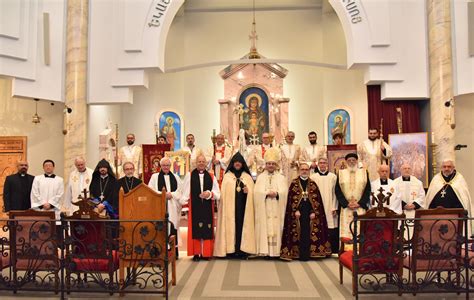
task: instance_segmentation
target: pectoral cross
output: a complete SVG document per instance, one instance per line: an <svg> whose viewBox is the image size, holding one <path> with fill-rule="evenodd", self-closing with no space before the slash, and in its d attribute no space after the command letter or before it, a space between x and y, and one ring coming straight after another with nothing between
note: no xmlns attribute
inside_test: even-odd
<svg viewBox="0 0 474 300"><path fill-rule="evenodd" d="M441 198L445 198L446 193L447 194L445 190L443 189L441 192Z"/></svg>
<svg viewBox="0 0 474 300"><path fill-rule="evenodd" d="M103 202L105 198L102 192L101 195L99 197L100 201Z"/></svg>
<svg viewBox="0 0 474 300"><path fill-rule="evenodd" d="M414 201L416 196L416 192L413 192L411 193L412 197L413 202Z"/></svg>

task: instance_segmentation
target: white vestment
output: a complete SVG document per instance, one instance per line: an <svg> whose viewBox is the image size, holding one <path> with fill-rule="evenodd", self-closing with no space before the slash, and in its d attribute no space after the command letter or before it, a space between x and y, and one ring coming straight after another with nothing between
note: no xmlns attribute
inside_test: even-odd
<svg viewBox="0 0 474 300"><path fill-rule="evenodd" d="M181 194L182 188L182 182L179 176L173 174L177 182L177 189L173 192L171 192L172 198L167 201L167 209L169 216L169 220L174 226L178 234L178 244L181 244L181 239L179 231L179 225L181 210L183 203L183 199ZM158 178L160 173L154 173L151 177L148 186L159 194L161 195L161 190L158 190ZM170 175L164 175L165 186L167 191L171 191Z"/></svg>
<svg viewBox="0 0 474 300"><path fill-rule="evenodd" d="M135 145L128 145L120 148L119 153L119 162L118 160L119 168L119 178L125 176L124 172L122 167L125 162L133 162L135 169L133 176L139 178L139 174L143 174L142 157L142 150L141 146Z"/></svg>
<svg viewBox="0 0 474 300"><path fill-rule="evenodd" d="M338 210L338 202L335 193L335 187L337 180L337 176L333 173L329 172L325 173L328 175L322 175L317 172L311 175L311 179L315 181L319 189L322 199L323 203L328 226L329 229L339 228L337 213L334 217L332 212Z"/></svg>
<svg viewBox="0 0 474 300"><path fill-rule="evenodd" d="M383 141L383 144L385 148L385 154L380 150L382 139L377 139L373 141L368 139L358 145L358 150L359 160L367 170L369 173L369 177L370 181L372 181L379 177L378 174L378 169L384 160L389 160L392 155L392 149L387 143Z"/></svg>
<svg viewBox="0 0 474 300"><path fill-rule="evenodd" d="M265 162L264 157L265 153L268 149L272 148L270 144L268 145L263 144L261 145L257 145L253 146L254 157L255 159L254 167L252 171L253 172L255 171L258 175L262 173L265 169Z"/></svg>
<svg viewBox="0 0 474 300"><path fill-rule="evenodd" d="M258 176L255 186L254 198L255 214L256 251L258 256L266 256L279 257L280 255L282 236L287 199L288 187L286 178L281 174L275 171L272 175L265 171ZM267 195L271 191L278 192L278 198L268 198Z"/></svg>
<svg viewBox="0 0 474 300"><path fill-rule="evenodd" d="M188 151L186 152L190 153L190 164L189 171L191 171L195 169L196 167L196 159L198 155L204 154L203 151L196 146L195 145L192 149L188 146L186 146L181 149L183 151Z"/></svg>
<svg viewBox="0 0 474 300"><path fill-rule="evenodd" d="M229 147L225 144L220 146L216 145L215 150L215 156L219 163L215 165L213 164L212 159L214 152L214 147L210 147L206 153L206 159L208 162L207 168L209 172L213 173L220 184L222 181L225 172L227 168L233 152L231 147Z"/></svg>
<svg viewBox="0 0 474 300"><path fill-rule="evenodd" d="M395 190L396 192L395 197L400 203L401 206L403 202L407 204L411 204L416 203L422 208L424 207L424 203L425 193L422 182L414 176L410 176L410 181L403 181L402 175L394 180ZM410 210L403 210L407 218L415 218L415 208Z"/></svg>
<svg viewBox="0 0 474 300"><path fill-rule="evenodd" d="M344 196L349 203L354 202L359 202L363 195L367 184L367 173L365 169L358 169L354 172L351 172L350 169L341 169L338 174L339 176L339 185L342 192ZM353 220L353 214L354 210L347 207L345 208L341 208L340 217L340 237L343 237L352 239L353 237L350 227ZM360 206L356 211L360 215L365 214L366 210Z"/></svg>
<svg viewBox="0 0 474 300"><path fill-rule="evenodd" d="M463 175L456 171L456 174L452 180L448 183L446 183L441 173L435 175L430 183L429 188L426 194L425 203L425 208L428 209L435 196L446 184L451 186L462 205L465 210L467 210L469 217L472 217L472 210L471 197L469 192L467 183L464 178ZM470 235L474 230L474 222L470 221L469 230Z"/></svg>
<svg viewBox="0 0 474 300"><path fill-rule="evenodd" d="M44 175L35 176L32 186L31 195L31 208L37 210L44 210L40 207L47 203L51 205L56 215L56 219L60 219L60 210L63 204L64 184L63 178L56 176L53 178L48 178Z"/></svg>
<svg viewBox="0 0 474 300"><path fill-rule="evenodd" d="M301 149L299 145L294 144L288 145L290 144L285 144L280 147L281 151L281 162L280 166L283 174L287 180L287 186L289 186L294 178L298 177L298 162L300 158L301 154ZM294 162L293 166L290 165Z"/></svg>
<svg viewBox="0 0 474 300"><path fill-rule="evenodd" d="M72 202L77 202L80 195L84 196L83 191L85 188L89 192L89 186L91 182L92 178L93 170L87 167L84 172L80 172L76 169L70 173L69 180L66 188L64 201L63 205L64 206L60 209L70 215L79 209L79 207L72 204Z"/></svg>
<svg viewBox="0 0 474 300"><path fill-rule="evenodd" d="M311 168L311 166L313 162L317 164L320 157L326 157L326 147L315 144L316 145L309 145L304 148L301 155L300 159L300 163L304 162L308 164ZM311 169L311 173L313 173L317 170Z"/></svg>
<svg viewBox="0 0 474 300"><path fill-rule="evenodd" d="M371 191L374 195L376 198L379 193L379 189L382 187L384 191L383 192L384 196L388 196L388 193L391 193L390 200L390 204L384 203L384 207L386 207L390 209L398 214L402 214L402 207L401 202L398 198L398 201L395 196L396 190L395 184L393 179L388 178L387 180L387 184L381 184L381 181L379 177L371 182ZM374 204L376 205L372 205L372 195L371 197L371 205L376 207L377 203Z"/></svg>
<svg viewBox="0 0 474 300"><path fill-rule="evenodd" d="M190 199L191 195L191 172L188 172L183 180L183 184L181 196L182 197L181 202L183 204L187 203ZM218 204L220 197L220 191L219 186L217 180L215 176L213 176L213 184L211 192L211 197L207 198L209 199L213 198L216 202L218 206L220 204ZM204 192L203 188L204 182L204 174L199 174L200 182L201 192Z"/></svg>

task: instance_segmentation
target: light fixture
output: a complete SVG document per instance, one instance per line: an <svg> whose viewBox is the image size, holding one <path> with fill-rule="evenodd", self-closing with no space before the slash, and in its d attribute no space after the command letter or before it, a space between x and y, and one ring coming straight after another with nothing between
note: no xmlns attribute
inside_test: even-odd
<svg viewBox="0 0 474 300"><path fill-rule="evenodd" d="M38 115L37 110L37 106L39 99L35 98L34 100L36 101L35 109L35 113L32 118L32 123L36 124L40 123L41 117Z"/></svg>

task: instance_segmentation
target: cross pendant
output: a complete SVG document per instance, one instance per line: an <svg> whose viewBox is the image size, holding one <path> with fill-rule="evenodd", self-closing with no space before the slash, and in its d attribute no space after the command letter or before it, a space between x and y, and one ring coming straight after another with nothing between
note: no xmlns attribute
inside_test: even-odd
<svg viewBox="0 0 474 300"><path fill-rule="evenodd" d="M103 201L105 197L104 196L102 193L99 198L102 202Z"/></svg>
<svg viewBox="0 0 474 300"><path fill-rule="evenodd" d="M415 200L416 193L414 192L411 193L412 197L412 200Z"/></svg>
<svg viewBox="0 0 474 300"><path fill-rule="evenodd" d="M446 192L447 191L443 190L441 192L441 198L445 198Z"/></svg>

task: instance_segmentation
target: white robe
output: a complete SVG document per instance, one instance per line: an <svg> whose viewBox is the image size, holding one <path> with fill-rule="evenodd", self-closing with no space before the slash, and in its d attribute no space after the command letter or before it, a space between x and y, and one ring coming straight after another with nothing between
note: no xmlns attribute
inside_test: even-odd
<svg viewBox="0 0 474 300"><path fill-rule="evenodd" d="M37 210L43 210L40 206L44 205L45 203L49 203L54 211L56 215L56 219L60 219L60 210L63 204L64 184L63 178L56 176L53 178L48 178L43 175L35 176L32 186L31 195L31 208Z"/></svg>
<svg viewBox="0 0 474 300"><path fill-rule="evenodd" d="M222 146L216 146L216 159L220 162L214 166L212 162L212 158L214 154L214 147L210 147L206 153L206 159L208 162L207 170L215 175L216 179L221 182L223 178L225 172L227 168L233 152L231 147L226 146L228 145L223 144Z"/></svg>
<svg viewBox="0 0 474 300"><path fill-rule="evenodd" d="M181 192L183 187L182 185L182 181L178 175L174 174L175 178L177 182L177 188L175 192L171 192L172 198L168 201L167 206L169 217L170 222L174 225L175 229L179 232L179 224L181 209L183 204L183 200ZM158 177L160 173L154 173L151 177L148 186L159 194L161 195L161 190L158 190ZM171 190L171 185L169 176L164 175L165 181L166 190L169 191Z"/></svg>
<svg viewBox="0 0 474 300"><path fill-rule="evenodd" d="M287 180L284 176L276 171L271 175L266 170L257 177L254 194L255 218L256 251L258 256L265 256L280 257L282 235L287 201L287 195L288 191ZM276 191L278 194L278 200L275 198L267 198L266 196L269 191Z"/></svg>
<svg viewBox="0 0 474 300"><path fill-rule="evenodd" d="M89 192L89 188L92 178L93 170L87 167L84 172L80 172L76 169L70 173L69 180L66 188L65 195L64 204L61 210L69 215L79 210L79 207L72 204L72 202L80 201L78 199L79 194L83 196L83 190L85 189Z"/></svg>
<svg viewBox="0 0 474 300"><path fill-rule="evenodd" d="M472 217L472 210L471 197L469 192L467 183L464 178L463 175L458 172L457 171L455 177L448 183L453 189L456 195L463 206L465 210L467 210L469 217ZM430 183L429 188L426 194L425 203L425 208L428 209L432 201L437 193L444 187L445 183L443 176L439 173L435 175ZM474 222L470 221L469 230L469 234L474 233Z"/></svg>
<svg viewBox="0 0 474 300"><path fill-rule="evenodd" d="M326 157L326 148L325 146L321 146L316 144L317 145L309 145L304 148L301 155L300 159L300 163L304 162L311 166L313 162L318 163L319 158L324 157ZM311 173L313 173L316 171L313 169L311 169Z"/></svg>
<svg viewBox="0 0 474 300"><path fill-rule="evenodd" d="M387 183L389 184L385 185L382 185L379 177L371 182L371 192L373 193L376 198L379 193L379 189L381 186L384 190L383 193L386 197L390 191L391 194L390 199L390 203L388 206L385 202L383 207L386 207L390 209L398 214L402 214L402 207L400 199L396 199L395 195L396 191L394 180L388 178ZM371 199L370 203L373 208L372 201L372 196L371 195ZM377 206L377 204L374 205Z"/></svg>
<svg viewBox="0 0 474 300"><path fill-rule="evenodd" d="M280 166L283 174L287 180L287 186L289 186L295 177L296 178L298 175L298 162L300 158L301 154L301 149L299 145L293 144L291 145L285 144L280 147L281 151L281 162ZM291 167L292 162L296 164L295 166Z"/></svg>
<svg viewBox="0 0 474 300"><path fill-rule="evenodd" d="M119 172L119 178L125 176L122 167L125 162L133 162L135 169L133 176L139 178L139 174L143 174L142 157L142 150L141 146L135 145L130 146L128 145L120 148L119 153L119 162L118 160L119 168L118 166Z"/></svg>
<svg viewBox="0 0 474 300"><path fill-rule="evenodd" d="M355 202L359 202L364 193L367 184L367 171L364 169L357 169L355 173L351 173L349 169L340 169L339 172L339 184L342 192L347 201L350 203L353 197ZM344 208L341 208L340 217L340 237L343 237L352 239L353 237L351 230L351 223L353 220L353 210L348 207ZM365 214L366 210L360 206L356 211L360 215Z"/></svg>
<svg viewBox="0 0 474 300"><path fill-rule="evenodd" d="M178 244L181 244L181 239L179 227L180 227L180 218L182 205L184 204L181 192L182 190L182 182L179 176L174 173L177 183L177 187L176 191L172 192L171 191L172 197L167 203L167 209L169 216L169 220L174 226L177 232L178 237ZM150 179L148 186L159 194L161 195L161 190L158 190L158 177L160 173L154 173ZM166 190L169 191L171 190L171 185L169 176L164 175Z"/></svg>
<svg viewBox="0 0 474 300"><path fill-rule="evenodd" d="M410 181L403 181L402 175L394 180L395 190L396 192L395 197L400 203L401 206L403 201L407 204L411 204L416 203L422 208L424 207L424 203L425 193L422 182L414 176L410 176ZM415 218L415 209L410 210L403 210L407 218Z"/></svg>
<svg viewBox="0 0 474 300"><path fill-rule="evenodd" d="M190 162L189 171L191 171L195 169L196 167L196 159L198 155L204 154L202 150L196 146L195 146L191 149L190 147L186 146L182 148L181 151L188 151L186 152L190 153Z"/></svg>
<svg viewBox="0 0 474 300"><path fill-rule="evenodd" d="M261 174L265 169L265 164L264 155L266 151L272 148L270 144L268 145L263 144L261 145L257 145L253 146L253 150L255 159L254 167L255 166L253 171L255 171L257 175Z"/></svg>
<svg viewBox="0 0 474 300"><path fill-rule="evenodd" d="M190 198L191 186L191 172L187 173L183 181L183 186L181 196L182 198L180 203L184 204L188 202ZM211 192L211 197L207 198L210 199L214 199L218 206L218 204L220 197L220 191L219 186L217 180L215 176L213 176L213 184ZM201 193L202 192L204 192L203 188L204 182L204 174L199 174L200 180Z"/></svg>
<svg viewBox="0 0 474 300"><path fill-rule="evenodd" d="M311 175L311 179L315 181L320 191L324 207L326 217L329 230L330 229L339 228L338 219L338 215L333 216L332 212L338 210L338 202L335 193L335 187L337 180L337 176L333 173L329 172L324 177L317 172Z"/></svg>
<svg viewBox="0 0 474 300"><path fill-rule="evenodd" d="M382 160L390 159L392 155L392 150L390 146L383 140L383 144L386 150L386 154L384 155L380 148L381 144L381 139L377 139L373 141L368 139L358 145L358 150L359 160L368 171L370 181L372 181L379 177L378 174L378 167L382 164Z"/></svg>

